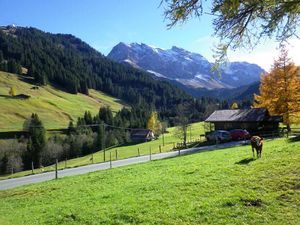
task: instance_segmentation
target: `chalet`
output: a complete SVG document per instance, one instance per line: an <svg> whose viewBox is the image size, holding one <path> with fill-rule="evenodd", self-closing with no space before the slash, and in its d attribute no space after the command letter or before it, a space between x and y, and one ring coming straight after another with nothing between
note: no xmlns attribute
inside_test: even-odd
<svg viewBox="0 0 300 225"><path fill-rule="evenodd" d="M153 131L149 129L132 129L131 132L131 140L134 142L145 142L153 140L155 137Z"/></svg>
<svg viewBox="0 0 300 225"><path fill-rule="evenodd" d="M270 116L268 110L264 108L253 108L251 109L217 110L212 113L205 121L210 123L214 124L215 130L224 130L241 129L245 129L250 132L269 131L277 131L279 127L279 122L282 122L283 119L282 116Z"/></svg>

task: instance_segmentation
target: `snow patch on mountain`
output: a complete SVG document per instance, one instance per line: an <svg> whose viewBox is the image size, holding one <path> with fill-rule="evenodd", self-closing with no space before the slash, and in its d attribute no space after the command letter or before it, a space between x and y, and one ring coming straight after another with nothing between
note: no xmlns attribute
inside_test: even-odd
<svg viewBox="0 0 300 225"><path fill-rule="evenodd" d="M126 63L149 72L158 77L166 78L172 80L176 80L182 84L196 88L205 88L209 89L226 88L233 88L259 81L261 73L265 71L257 65L244 62L234 62L228 63L220 69L221 76L215 76L211 71L213 64L208 61L205 57L200 54L187 51L185 49L174 46L170 49L163 49L141 43L141 44L136 43L126 44L121 42L113 48L111 52L108 54L108 58L121 63Z"/></svg>
<svg viewBox="0 0 300 225"><path fill-rule="evenodd" d="M158 77L167 78L167 77L161 74L151 70L147 70L147 72L151 73Z"/></svg>

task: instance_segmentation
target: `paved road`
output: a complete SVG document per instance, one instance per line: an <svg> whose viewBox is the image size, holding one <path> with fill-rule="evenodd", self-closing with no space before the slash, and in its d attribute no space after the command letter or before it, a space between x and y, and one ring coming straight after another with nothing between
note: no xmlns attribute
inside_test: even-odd
<svg viewBox="0 0 300 225"><path fill-rule="evenodd" d="M241 145L245 142L240 141L238 142L232 142L215 145L187 149L179 151L175 151L163 153L154 154L150 156L150 155L143 156L125 159L120 160L112 161L112 163L108 162L83 166L80 167L61 170L58 171L58 176L59 178L67 176L71 176L81 174L83 174L95 171L108 169L112 167L117 167L134 164L145 162L150 160L154 160L173 157L180 155L196 153L198 152L212 150L221 149ZM55 171L51 172L47 172L39 174L16 178L0 181L0 190L4 190L28 184L36 183L54 179L55 177Z"/></svg>

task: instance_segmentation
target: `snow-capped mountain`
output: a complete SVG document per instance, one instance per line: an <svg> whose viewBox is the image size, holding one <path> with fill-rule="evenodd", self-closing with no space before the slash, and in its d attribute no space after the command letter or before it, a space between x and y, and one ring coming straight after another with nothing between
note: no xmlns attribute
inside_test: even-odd
<svg viewBox="0 0 300 225"><path fill-rule="evenodd" d="M233 88L249 84L258 81L260 78L260 74L265 71L256 64L252 64L245 62L236 62L228 63L227 66L221 69L221 74L212 74L211 70L212 64L206 58L199 54L190 52L184 49L180 48L174 46L170 49L165 50L160 48L152 47L148 45L135 43L127 44L121 42L113 48L107 57L115 61L128 64L134 67L142 69L151 73L158 77L166 78L171 80L175 80L185 85L197 88L217 89L220 88Z"/></svg>

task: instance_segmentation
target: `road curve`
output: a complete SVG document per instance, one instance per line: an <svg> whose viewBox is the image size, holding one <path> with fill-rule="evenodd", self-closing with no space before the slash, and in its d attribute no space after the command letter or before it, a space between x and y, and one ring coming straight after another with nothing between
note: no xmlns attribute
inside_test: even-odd
<svg viewBox="0 0 300 225"><path fill-rule="evenodd" d="M156 160L166 158L174 157L180 155L192 154L198 152L211 150L222 149L236 146L244 144L244 141L240 141L236 142L232 142L219 144L215 145L192 148L179 151L175 151L155 154L143 156L130 158L109 162L94 164L67 169L61 170L58 171L58 177L60 178L62 177L83 174L100 170L103 170L111 168L134 164L141 163L151 160ZM0 190L4 190L9 189L28 184L37 183L50 180L55 179L55 171L47 172L39 174L10 179L0 181Z"/></svg>

